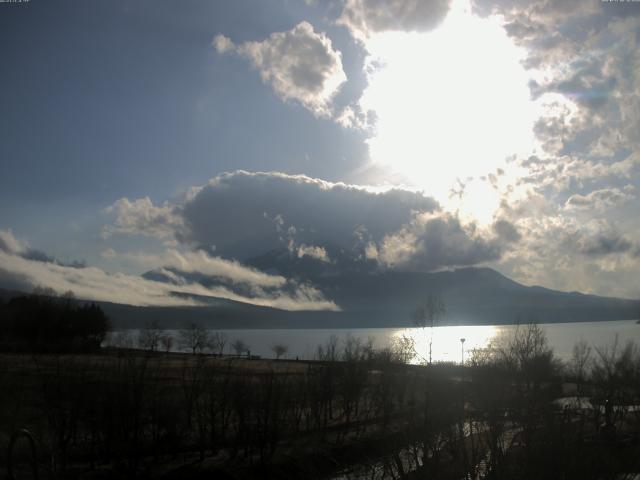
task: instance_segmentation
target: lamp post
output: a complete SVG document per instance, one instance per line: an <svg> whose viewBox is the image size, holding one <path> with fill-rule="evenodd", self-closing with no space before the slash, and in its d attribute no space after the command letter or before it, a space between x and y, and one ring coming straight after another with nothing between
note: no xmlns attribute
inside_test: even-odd
<svg viewBox="0 0 640 480"><path fill-rule="evenodd" d="M461 364L464 365L464 343L466 339L464 338L460 338L461 346Z"/></svg>

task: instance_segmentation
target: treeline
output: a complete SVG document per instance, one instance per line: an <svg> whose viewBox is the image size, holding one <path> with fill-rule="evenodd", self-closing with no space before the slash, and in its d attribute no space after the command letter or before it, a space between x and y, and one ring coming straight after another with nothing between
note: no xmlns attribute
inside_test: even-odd
<svg viewBox="0 0 640 480"><path fill-rule="evenodd" d="M194 354L208 353L221 356L228 342L225 332L208 330L200 324L194 323L187 323L177 333L177 338L167 331L160 327L158 322L153 321L145 324L144 328L140 329L136 334L129 330L123 330L111 333L105 341L107 347L124 349L137 348L150 352L163 351L167 353L171 351L176 347ZM249 349L241 342L243 349L241 353Z"/></svg>
<svg viewBox="0 0 640 480"><path fill-rule="evenodd" d="M11 298L7 303L0 303L0 347L3 351L64 352L91 352L99 349L110 327L109 320L100 307L94 303L78 302L71 291L59 296L51 289L36 289L33 294Z"/></svg>

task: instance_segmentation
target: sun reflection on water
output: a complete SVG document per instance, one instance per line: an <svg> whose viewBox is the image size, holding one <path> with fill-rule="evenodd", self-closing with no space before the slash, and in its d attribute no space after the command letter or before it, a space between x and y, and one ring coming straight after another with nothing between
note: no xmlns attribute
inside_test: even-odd
<svg viewBox="0 0 640 480"><path fill-rule="evenodd" d="M460 363L462 359L462 343L460 339L464 338L464 355L465 361L469 359L474 349L480 349L485 348L504 334L504 327L492 325L478 325L474 326L445 326L430 328L408 328L398 330L393 334L393 338L400 338L404 336L410 338L414 341L416 356L411 363L429 363L429 344L431 339L431 356L433 362L451 362Z"/></svg>

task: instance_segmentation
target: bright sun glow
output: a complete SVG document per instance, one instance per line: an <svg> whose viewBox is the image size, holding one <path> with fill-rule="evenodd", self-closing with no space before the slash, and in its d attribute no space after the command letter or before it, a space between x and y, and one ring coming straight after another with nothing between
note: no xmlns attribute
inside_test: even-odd
<svg viewBox="0 0 640 480"><path fill-rule="evenodd" d="M472 357L474 349L485 349L493 342L497 341L501 335L505 335L506 329L498 326L482 325L474 325L472 326L456 326L436 327L432 329L410 328L398 330L394 334L395 339L406 337L412 340L416 356L412 359L412 363L420 364L428 363L429 357L429 343L431 343L432 362L461 362L463 353L460 339L465 338L464 351L466 360Z"/></svg>
<svg viewBox="0 0 640 480"><path fill-rule="evenodd" d="M449 209L457 209L483 222L489 222L499 202L499 194L483 177L503 168L505 180L509 178L509 169L505 165L506 157L516 154L527 154L534 148L533 123L540 113L538 108L530 99L527 74L520 63L524 53L513 44L496 18L484 19L472 15L466 1L457 1L440 28L428 33L385 33L370 39L366 46L371 55L369 84L361 100L361 108L375 113L377 119L375 136L368 141L373 162L387 166L438 199ZM458 180L467 185L462 196L451 195L451 188L459 185Z"/></svg>

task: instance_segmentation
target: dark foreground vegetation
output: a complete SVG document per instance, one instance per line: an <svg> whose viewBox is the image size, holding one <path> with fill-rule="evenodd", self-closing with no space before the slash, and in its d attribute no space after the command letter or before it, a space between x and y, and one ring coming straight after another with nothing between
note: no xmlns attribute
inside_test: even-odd
<svg viewBox="0 0 640 480"><path fill-rule="evenodd" d="M33 294L14 297L5 303L0 299L0 351L59 352L91 352L98 351L110 327L109 320L100 307L94 303L78 302L71 291L59 297L51 289L36 289Z"/></svg>
<svg viewBox="0 0 640 480"><path fill-rule="evenodd" d="M5 353L0 356L0 461L11 460L15 478L33 478L34 467L42 478L265 478L550 479L631 479L640 469L640 354L635 344L614 345L598 350L579 343L572 361L563 365L554 358L543 333L536 325L521 326L515 335L486 350L475 352L464 367L448 364L406 365L413 354L409 340L381 350L352 338L319 346L315 362L260 360L215 355L166 353L112 348L91 354L45 354Z"/></svg>

